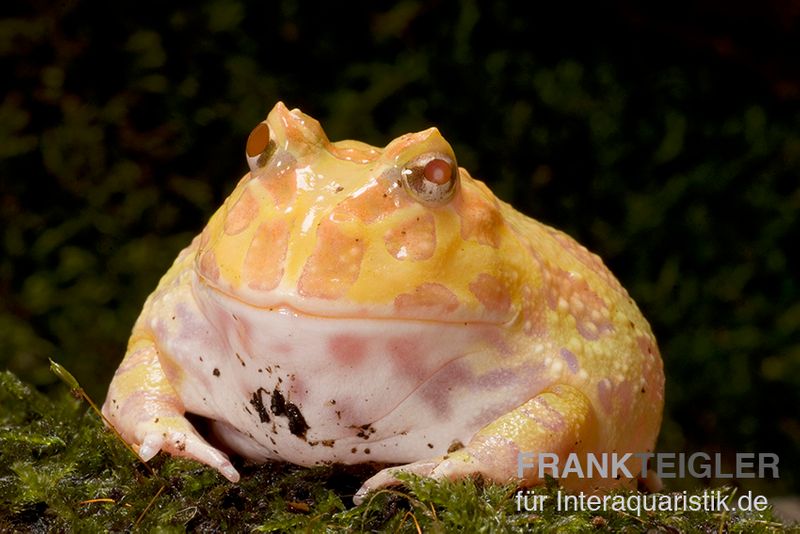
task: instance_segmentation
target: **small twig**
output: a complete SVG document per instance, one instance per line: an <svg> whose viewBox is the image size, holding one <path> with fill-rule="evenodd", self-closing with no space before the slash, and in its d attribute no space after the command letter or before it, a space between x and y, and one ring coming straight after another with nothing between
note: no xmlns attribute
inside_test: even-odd
<svg viewBox="0 0 800 534"><path fill-rule="evenodd" d="M116 500L109 498L97 498L93 499L85 500L78 503L82 505L97 503L109 503L116 504Z"/></svg>
<svg viewBox="0 0 800 534"><path fill-rule="evenodd" d="M158 491L153 497L134 523L134 529L138 527L140 523L146 514L163 491L164 491L166 486L162 484Z"/></svg>
<svg viewBox="0 0 800 534"><path fill-rule="evenodd" d="M85 392L73 375L65 368L51 359L50 359L50 370L64 382L70 389L73 395L83 398L112 431L118 439L145 467L149 471L151 475L156 475L155 471L143 460L133 448L121 435L113 425Z"/></svg>
<svg viewBox="0 0 800 534"><path fill-rule="evenodd" d="M404 523L406 518L410 517L414 523L418 534L422 534L422 530L420 525L417 519L412 511L408 510L402 519L398 527L397 533Z"/></svg>
<svg viewBox="0 0 800 534"><path fill-rule="evenodd" d="M125 439L121 435L115 427L102 412L84 390L72 374L64 367L50 359L50 370L64 382L69 387L72 394L78 398L83 398L113 432L117 438L144 466L152 476L157 477L158 476L151 466L146 463ZM134 524L134 529L138 526L157 499L165 489L166 485L162 484L158 490L138 517ZM84 504L99 502L106 502L115 503L114 499L102 498L97 498L80 502Z"/></svg>

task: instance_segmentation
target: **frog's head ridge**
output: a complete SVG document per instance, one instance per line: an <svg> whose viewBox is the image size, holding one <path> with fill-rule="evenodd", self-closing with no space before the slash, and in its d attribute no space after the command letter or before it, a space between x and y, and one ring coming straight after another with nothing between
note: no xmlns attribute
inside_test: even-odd
<svg viewBox="0 0 800 534"><path fill-rule="evenodd" d="M197 271L206 285L258 307L284 306L306 313L341 316L367 316L449 321L506 322L516 314L524 251L506 219L517 213L494 197L486 186L457 165L454 151L436 127L399 136L382 148L351 140L331 142L317 120L296 109L290 110L279 102L249 136L245 150L250 170L202 234L197 257Z"/></svg>

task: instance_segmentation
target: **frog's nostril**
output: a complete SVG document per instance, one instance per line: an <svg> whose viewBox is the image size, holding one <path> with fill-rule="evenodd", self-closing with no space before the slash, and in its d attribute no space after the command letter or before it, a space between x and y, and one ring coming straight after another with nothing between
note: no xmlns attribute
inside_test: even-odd
<svg viewBox="0 0 800 534"><path fill-rule="evenodd" d="M435 158L427 163L424 169L424 173L425 179L439 185L443 185L450 181L452 171L450 163L442 159Z"/></svg>

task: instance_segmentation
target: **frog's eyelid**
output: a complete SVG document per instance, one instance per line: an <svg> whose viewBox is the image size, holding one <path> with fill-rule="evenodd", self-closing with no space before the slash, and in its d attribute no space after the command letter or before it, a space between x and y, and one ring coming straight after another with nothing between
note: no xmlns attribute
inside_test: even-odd
<svg viewBox="0 0 800 534"><path fill-rule="evenodd" d="M266 122L261 122L252 130L248 137L246 145L246 156L249 167L252 172L264 167L271 157L275 150L276 145L272 137L272 133Z"/></svg>
<svg viewBox="0 0 800 534"><path fill-rule="evenodd" d="M420 201L433 204L442 204L450 200L455 192L459 174L455 159L447 154L434 152L420 155L408 162L401 171L403 185L410 194Z"/></svg>

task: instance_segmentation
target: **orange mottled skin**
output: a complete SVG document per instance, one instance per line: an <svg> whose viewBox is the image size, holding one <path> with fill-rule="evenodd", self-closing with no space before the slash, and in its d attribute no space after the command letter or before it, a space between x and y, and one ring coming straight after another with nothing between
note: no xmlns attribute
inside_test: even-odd
<svg viewBox="0 0 800 534"><path fill-rule="evenodd" d="M649 326L629 296L598 257L562 233L520 214L456 164L452 149L435 128L399 137L382 149L354 141L329 142L317 121L279 103L250 136L246 151L251 168L199 236L180 255L145 304L104 405L104 413L146 460L161 450L203 461L234 482L239 476L224 450L257 461L275 457L298 463L379 461L404 465L382 471L364 484L356 499L372 489L394 483L398 468L435 477L457 477L477 473L501 482L516 479L519 452L652 452L661 421L664 382L661 358ZM633 479L564 480L566 486L588 489L634 484ZM183 417L187 411L210 419L216 437L213 446ZM520 481L523 485L540 483L533 468Z"/></svg>

